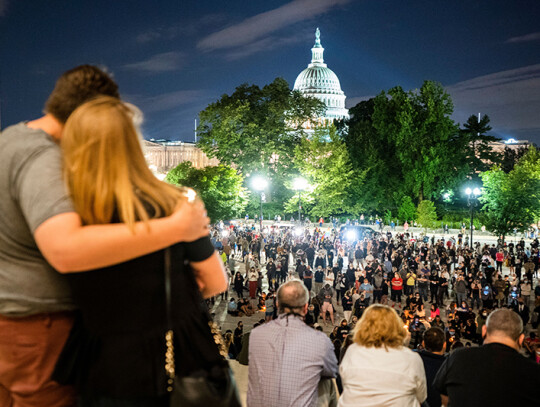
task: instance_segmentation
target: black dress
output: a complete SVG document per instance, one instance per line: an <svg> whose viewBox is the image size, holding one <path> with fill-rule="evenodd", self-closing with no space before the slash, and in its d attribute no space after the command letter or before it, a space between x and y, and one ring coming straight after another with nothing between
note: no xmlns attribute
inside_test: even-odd
<svg viewBox="0 0 540 407"><path fill-rule="evenodd" d="M74 385L81 395L124 397L157 396L166 394L165 348L166 317L164 287L164 251L159 251L120 264L87 272L65 274L73 291L73 295L81 311L81 318L75 326L63 352L59 359L54 377ZM206 260L215 252L209 237L190 243L180 243L171 247L172 316L175 340L176 375L184 376L198 369L223 364L208 325L209 318L193 273L186 262ZM78 353L74 367L73 352Z"/></svg>

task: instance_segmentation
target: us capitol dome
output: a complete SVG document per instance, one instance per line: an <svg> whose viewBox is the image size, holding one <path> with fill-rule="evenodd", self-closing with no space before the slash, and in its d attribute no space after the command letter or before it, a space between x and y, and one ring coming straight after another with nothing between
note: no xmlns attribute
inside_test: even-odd
<svg viewBox="0 0 540 407"><path fill-rule="evenodd" d="M319 118L320 124L329 124L335 119L349 119L348 109L345 108L345 101L346 97L341 88L339 80L335 73L325 65L323 57L324 49L321 44L319 27L317 28L315 36L316 38L315 43L312 49L312 59L308 67L301 72L296 79L293 89L298 91L304 95L316 98L323 102L327 108L324 116ZM310 123L306 127L311 128Z"/></svg>

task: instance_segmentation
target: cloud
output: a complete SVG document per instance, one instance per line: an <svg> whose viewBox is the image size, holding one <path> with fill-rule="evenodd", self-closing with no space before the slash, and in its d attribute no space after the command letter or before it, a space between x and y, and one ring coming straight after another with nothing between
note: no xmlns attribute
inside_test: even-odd
<svg viewBox="0 0 540 407"><path fill-rule="evenodd" d="M5 16L7 8L8 8L8 0L0 0L0 17L1 17Z"/></svg>
<svg viewBox="0 0 540 407"><path fill-rule="evenodd" d="M470 115L480 113L490 115L493 132L502 137L517 135L534 138L536 142L540 140L540 114L540 63L515 69L503 71L475 78L446 87L454 102L455 108L454 120L464 123Z"/></svg>
<svg viewBox="0 0 540 407"><path fill-rule="evenodd" d="M209 35L198 42L197 47L203 51L210 51L218 49L224 49L243 46L253 43L259 39L280 29L291 25L298 22L310 19L327 12L333 8L347 4L353 0L295 0L278 8L250 17L239 23Z"/></svg>
<svg viewBox="0 0 540 407"><path fill-rule="evenodd" d="M154 55L146 60L134 63L124 65L122 69L128 70L148 72L156 73L159 72L169 72L178 70L184 66L186 62L186 58L184 54L180 52L175 52L173 51Z"/></svg>
<svg viewBox="0 0 540 407"><path fill-rule="evenodd" d="M258 40L252 43L234 50L226 54L226 59L231 60L237 60L262 51L267 52L273 49L300 42L304 42L306 36L299 35L294 37L284 37L280 38L276 37L269 37ZM311 31L310 38L314 35Z"/></svg>
<svg viewBox="0 0 540 407"><path fill-rule="evenodd" d="M540 41L540 32L533 32L535 33L530 33L522 36L512 37L505 41L505 43L520 43L525 42Z"/></svg>
<svg viewBox="0 0 540 407"><path fill-rule="evenodd" d="M146 97L139 95L123 95L124 100L132 103L141 108L144 114L171 110L183 105L199 102L207 97L206 91L200 90L180 90L159 95Z"/></svg>
<svg viewBox="0 0 540 407"><path fill-rule="evenodd" d="M135 37L137 42L141 44L149 43L159 40L171 40L183 36L191 36L202 30L208 31L208 27L213 27L218 24L221 24L227 20L227 15L220 13L214 13L205 15L196 20L191 20L185 23L172 25L165 27L155 27L145 32L141 33Z"/></svg>

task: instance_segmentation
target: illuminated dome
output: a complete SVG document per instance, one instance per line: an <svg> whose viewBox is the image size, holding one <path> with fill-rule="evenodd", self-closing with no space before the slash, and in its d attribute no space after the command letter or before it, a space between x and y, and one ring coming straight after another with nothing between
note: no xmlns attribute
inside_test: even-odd
<svg viewBox="0 0 540 407"><path fill-rule="evenodd" d="M337 119L349 118L348 109L345 108L345 101L346 97L341 88L339 80L335 73L325 65L323 57L324 49L320 42L320 32L317 27L315 38L316 37L315 44L312 49L312 59L308 67L299 74L293 88L306 96L310 96L319 99L325 104L326 108L325 116L321 118L323 122L331 121Z"/></svg>

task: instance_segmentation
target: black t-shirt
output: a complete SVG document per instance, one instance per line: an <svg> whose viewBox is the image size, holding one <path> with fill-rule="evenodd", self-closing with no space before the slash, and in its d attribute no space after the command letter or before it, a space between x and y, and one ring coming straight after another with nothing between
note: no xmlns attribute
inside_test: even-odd
<svg viewBox="0 0 540 407"><path fill-rule="evenodd" d="M152 396L166 393L167 380L164 367L165 341L164 337L167 327L165 306L164 251L162 250L125 262L88 272L64 274L72 290L74 298L82 313L83 330L79 332L72 331L70 341L79 340L82 346L79 351L84 353L76 368L78 376L73 378L78 391L83 394L103 394L120 397L133 396ZM208 236L190 243L181 243L171 246L171 305L177 375L184 376L201 367L214 365L221 360L208 325L208 315L202 308L202 299L193 271L186 265L186 261L200 262L212 256L214 249ZM70 354L63 354L67 361L60 358L59 365L69 367Z"/></svg>
<svg viewBox="0 0 540 407"><path fill-rule="evenodd" d="M540 399L538 391L540 384L540 365L522 356L515 350L505 345L497 343L492 343L480 347L459 349L451 353L441 367L433 383L434 387L442 394L449 396L450 407L487 406L493 407L524 406L531 407L540 405Z"/></svg>

